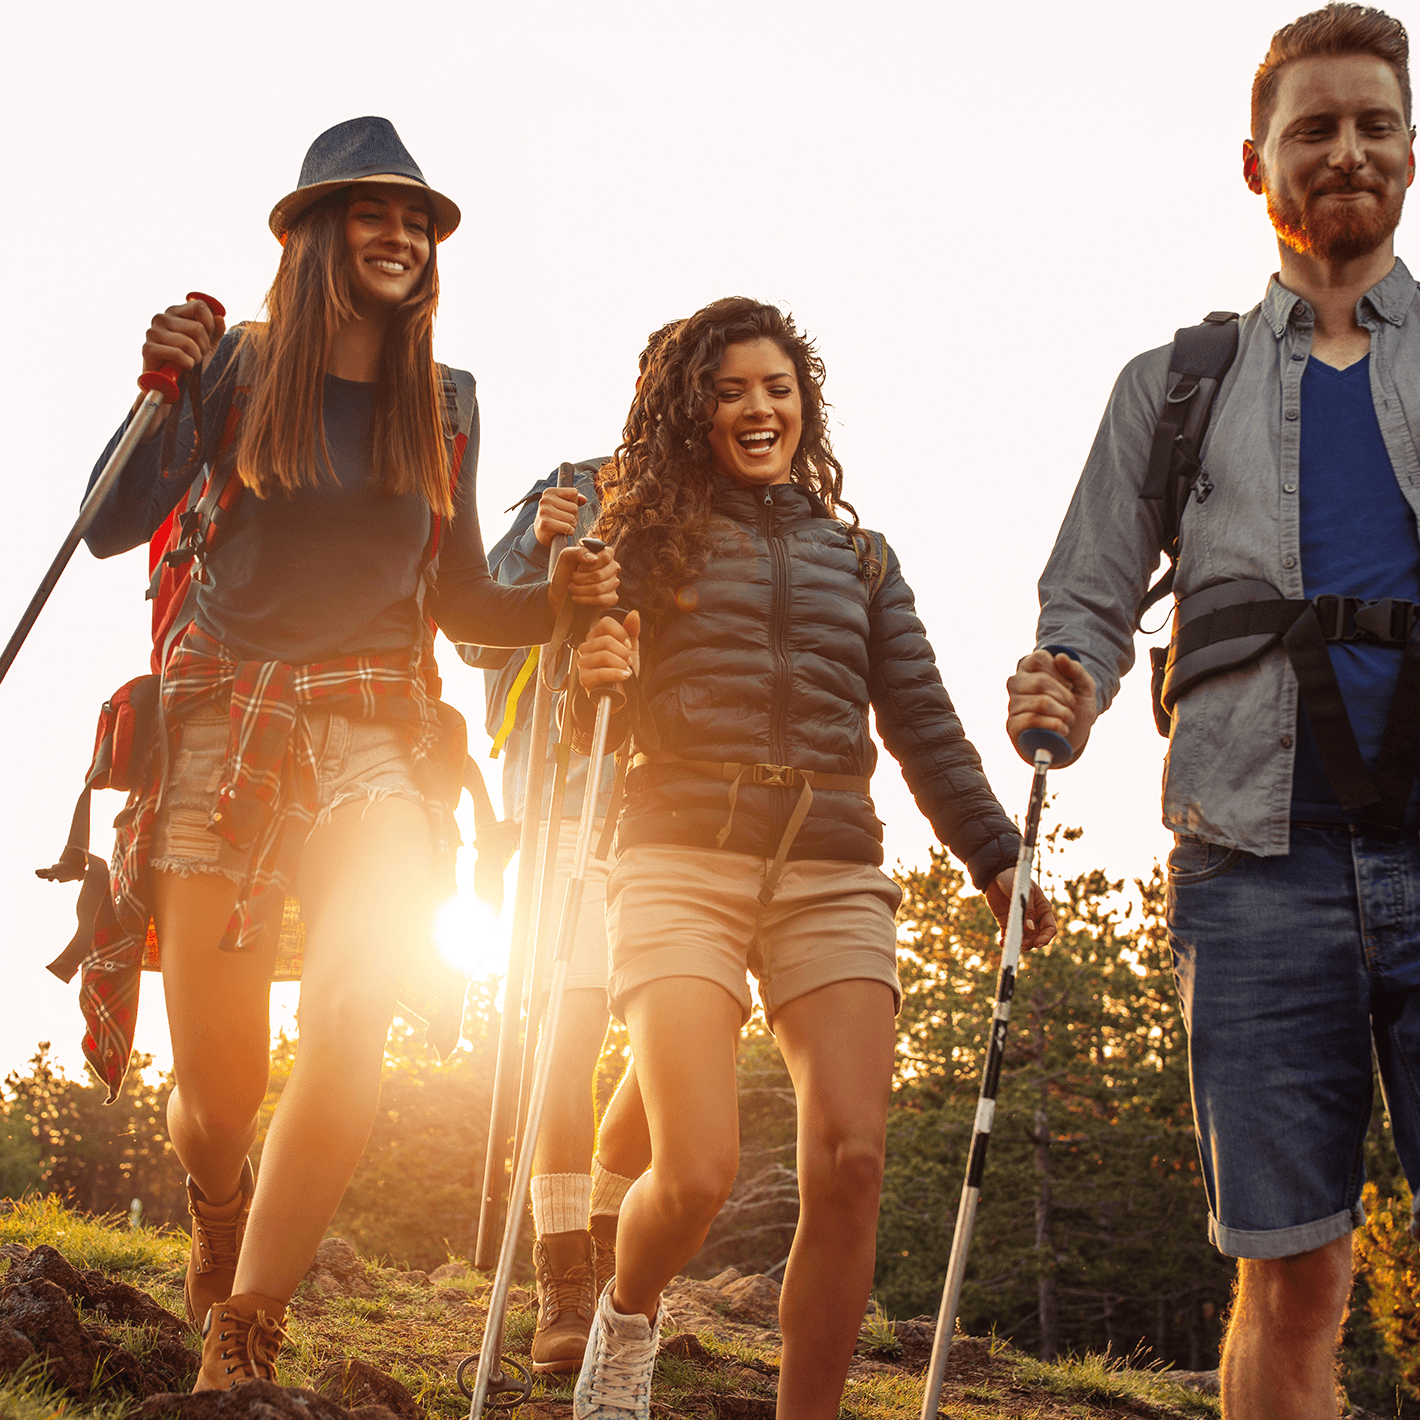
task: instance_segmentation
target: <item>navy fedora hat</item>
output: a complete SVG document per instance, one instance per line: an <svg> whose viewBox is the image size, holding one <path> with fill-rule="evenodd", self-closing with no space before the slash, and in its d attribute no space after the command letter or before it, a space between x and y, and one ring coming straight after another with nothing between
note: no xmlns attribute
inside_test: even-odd
<svg viewBox="0 0 1420 1420"><path fill-rule="evenodd" d="M374 115L344 121L325 131L310 145L302 165L297 188L280 200L270 214L269 227L282 242L295 221L324 195L357 183L390 183L424 188L430 205L437 241L442 241L456 229L462 216L456 203L430 187L389 120Z"/></svg>

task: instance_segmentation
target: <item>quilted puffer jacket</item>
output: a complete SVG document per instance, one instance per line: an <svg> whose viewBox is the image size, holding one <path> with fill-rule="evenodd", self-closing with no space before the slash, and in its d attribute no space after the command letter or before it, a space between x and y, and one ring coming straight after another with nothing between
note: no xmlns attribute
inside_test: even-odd
<svg viewBox="0 0 1420 1420"><path fill-rule="evenodd" d="M714 502L713 553L692 584L680 590L673 608L643 627L640 690L634 697L637 747L655 746L686 759L784 765L820 773L871 776L877 758L867 719L871 703L883 743L901 764L906 781L941 842L965 863L973 882L980 887L1017 859L1019 836L994 796L942 683L912 596L891 549L870 602L850 533L814 496L793 483L751 490L720 479ZM631 770L617 847L646 843L712 847L729 814L728 785L662 762ZM819 788L788 857L882 863L882 828L868 794ZM744 782L724 850L773 858L800 789ZM634 580L625 582L622 604L639 604ZM588 701L581 696L574 716L583 723ZM633 717L620 715L622 734Z"/></svg>

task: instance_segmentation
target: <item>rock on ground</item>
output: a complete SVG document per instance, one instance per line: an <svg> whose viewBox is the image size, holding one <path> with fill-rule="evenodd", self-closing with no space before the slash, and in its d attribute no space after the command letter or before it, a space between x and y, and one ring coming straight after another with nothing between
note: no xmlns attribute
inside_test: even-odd
<svg viewBox="0 0 1420 1420"><path fill-rule="evenodd" d="M195 1394L164 1394L148 1397L136 1413L135 1420L352 1420L401 1420L394 1412L381 1405L366 1405L352 1411L313 1390L283 1387L263 1380L255 1380L226 1391L207 1391Z"/></svg>
<svg viewBox="0 0 1420 1420"><path fill-rule="evenodd" d="M402 1420L424 1420L425 1413L409 1390L400 1382L369 1364L356 1358L329 1363L315 1376L313 1387L318 1393L349 1408L373 1406L387 1409Z"/></svg>
<svg viewBox="0 0 1420 1420"><path fill-rule="evenodd" d="M89 1396L97 1376L101 1388L139 1398L192 1385L199 1363L188 1346L186 1325L136 1288L92 1270L77 1270L53 1248L43 1244L21 1257L13 1254L0 1291L0 1373L23 1363L23 1348L14 1338L26 1343L44 1361L49 1380L80 1400ZM152 1339L141 1359L109 1339L104 1323L122 1323L145 1327ZM94 1319L86 1325L75 1306L82 1306Z"/></svg>

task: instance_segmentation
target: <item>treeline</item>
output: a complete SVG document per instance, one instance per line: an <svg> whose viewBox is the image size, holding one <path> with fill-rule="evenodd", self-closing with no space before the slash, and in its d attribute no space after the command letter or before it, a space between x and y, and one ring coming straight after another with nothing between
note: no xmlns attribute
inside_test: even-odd
<svg viewBox="0 0 1420 1420"><path fill-rule="evenodd" d="M1107 1348L1195 1370L1215 1366L1235 1269L1207 1243L1207 1204L1192 1133L1184 1037L1163 918L1164 884L1158 870L1129 896L1097 871L1055 885L1058 938L1024 961L1016 993L993 1137L961 1314L971 1333L995 1332L1044 1357ZM900 968L904 989L874 1292L892 1317L936 1312L976 1101L999 954L995 920L944 855L934 852L925 868L904 873ZM425 1270L474 1248L497 1014L486 990L468 1016L473 1038L440 1065L401 1027L392 1033L381 1107L371 1142L332 1227L367 1254ZM11 1073L0 1094L0 1195L50 1189L95 1212L126 1212L137 1197L146 1222L186 1224L185 1195L162 1125L171 1079L136 1067L116 1105L105 1108L100 1086L63 1076L41 1046L26 1073ZM735 1190L691 1270L707 1276L730 1264L781 1277L797 1217L793 1093L772 1038L756 1020L745 1034L739 1065L743 1157ZM1378 1104L1366 1153L1375 1217L1362 1236L1360 1281L1346 1343L1352 1400L1395 1405L1395 1384L1420 1389L1420 1267L1404 1225L1410 1207ZM617 1031L609 1040L597 1088L603 1103L625 1064L626 1039ZM275 1049L267 1116L288 1077L294 1044L282 1038Z"/></svg>

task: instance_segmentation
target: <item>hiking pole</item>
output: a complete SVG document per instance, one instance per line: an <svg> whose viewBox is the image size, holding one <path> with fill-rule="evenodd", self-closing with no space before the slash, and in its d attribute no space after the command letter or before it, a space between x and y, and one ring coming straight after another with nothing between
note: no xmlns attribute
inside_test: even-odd
<svg viewBox="0 0 1420 1420"><path fill-rule="evenodd" d="M1031 867L1037 840L1047 773L1054 763L1064 767L1075 753L1065 738L1049 730L1034 728L1022 732L1019 745L1023 759L1030 752L1034 769L1024 831L1016 865L984 1069L965 1176L923 1400L920 1420L935 1420L948 1356L952 1344L996 1104L1006 1035L1023 937L1025 913L1031 889Z"/></svg>
<svg viewBox="0 0 1420 1420"><path fill-rule="evenodd" d="M156 412L167 403L178 403L181 397L177 367L165 363L159 369L142 373L137 382L145 392L132 414L127 427L96 481L83 500L79 514L0 656L0 682L4 678L77 547L113 488L137 445L141 442ZM188 292L186 300L202 300L219 319L225 316L225 308L215 298L200 292Z"/></svg>
<svg viewBox="0 0 1420 1420"><path fill-rule="evenodd" d="M531 912L537 864L537 842L551 712L551 693L540 666L535 681L531 720L510 956L504 984L504 1004L500 1021L480 1214L474 1260L477 1270L488 1271L493 1263L492 1249L498 1229L504 1179L509 1159L509 1143L514 1131L520 1082L517 1070L518 1036L530 937ZM571 488L576 471L564 461L558 471L558 488ZM560 642L562 628L555 628L547 644L540 649L539 661L554 653ZM555 573L555 560L549 547L549 581Z"/></svg>
<svg viewBox="0 0 1420 1420"><path fill-rule="evenodd" d="M514 1146L514 1160L518 1158L525 1136L540 1017L545 1005L546 991L540 987L547 970L547 957L551 945L558 856L571 754L571 716L566 715L554 749L555 767L552 794L546 825L546 836L538 889L538 903L533 934L532 962L525 1002L525 1021L518 1110Z"/></svg>
<svg viewBox="0 0 1420 1420"><path fill-rule="evenodd" d="M515 1408L530 1395L532 1380L524 1368L502 1356L505 1315L522 1212L514 1203L528 1192L533 1158L551 1074L552 1057L585 884L601 775L615 694L613 685L599 689L577 842L563 906L543 1029L539 1040L524 1143L518 1155L499 1259L488 1311L468 1419L480 1420L486 1403L493 1408ZM507 1376L505 1367L521 1373L521 1379ZM459 1374L474 1359L470 1356L460 1365Z"/></svg>

